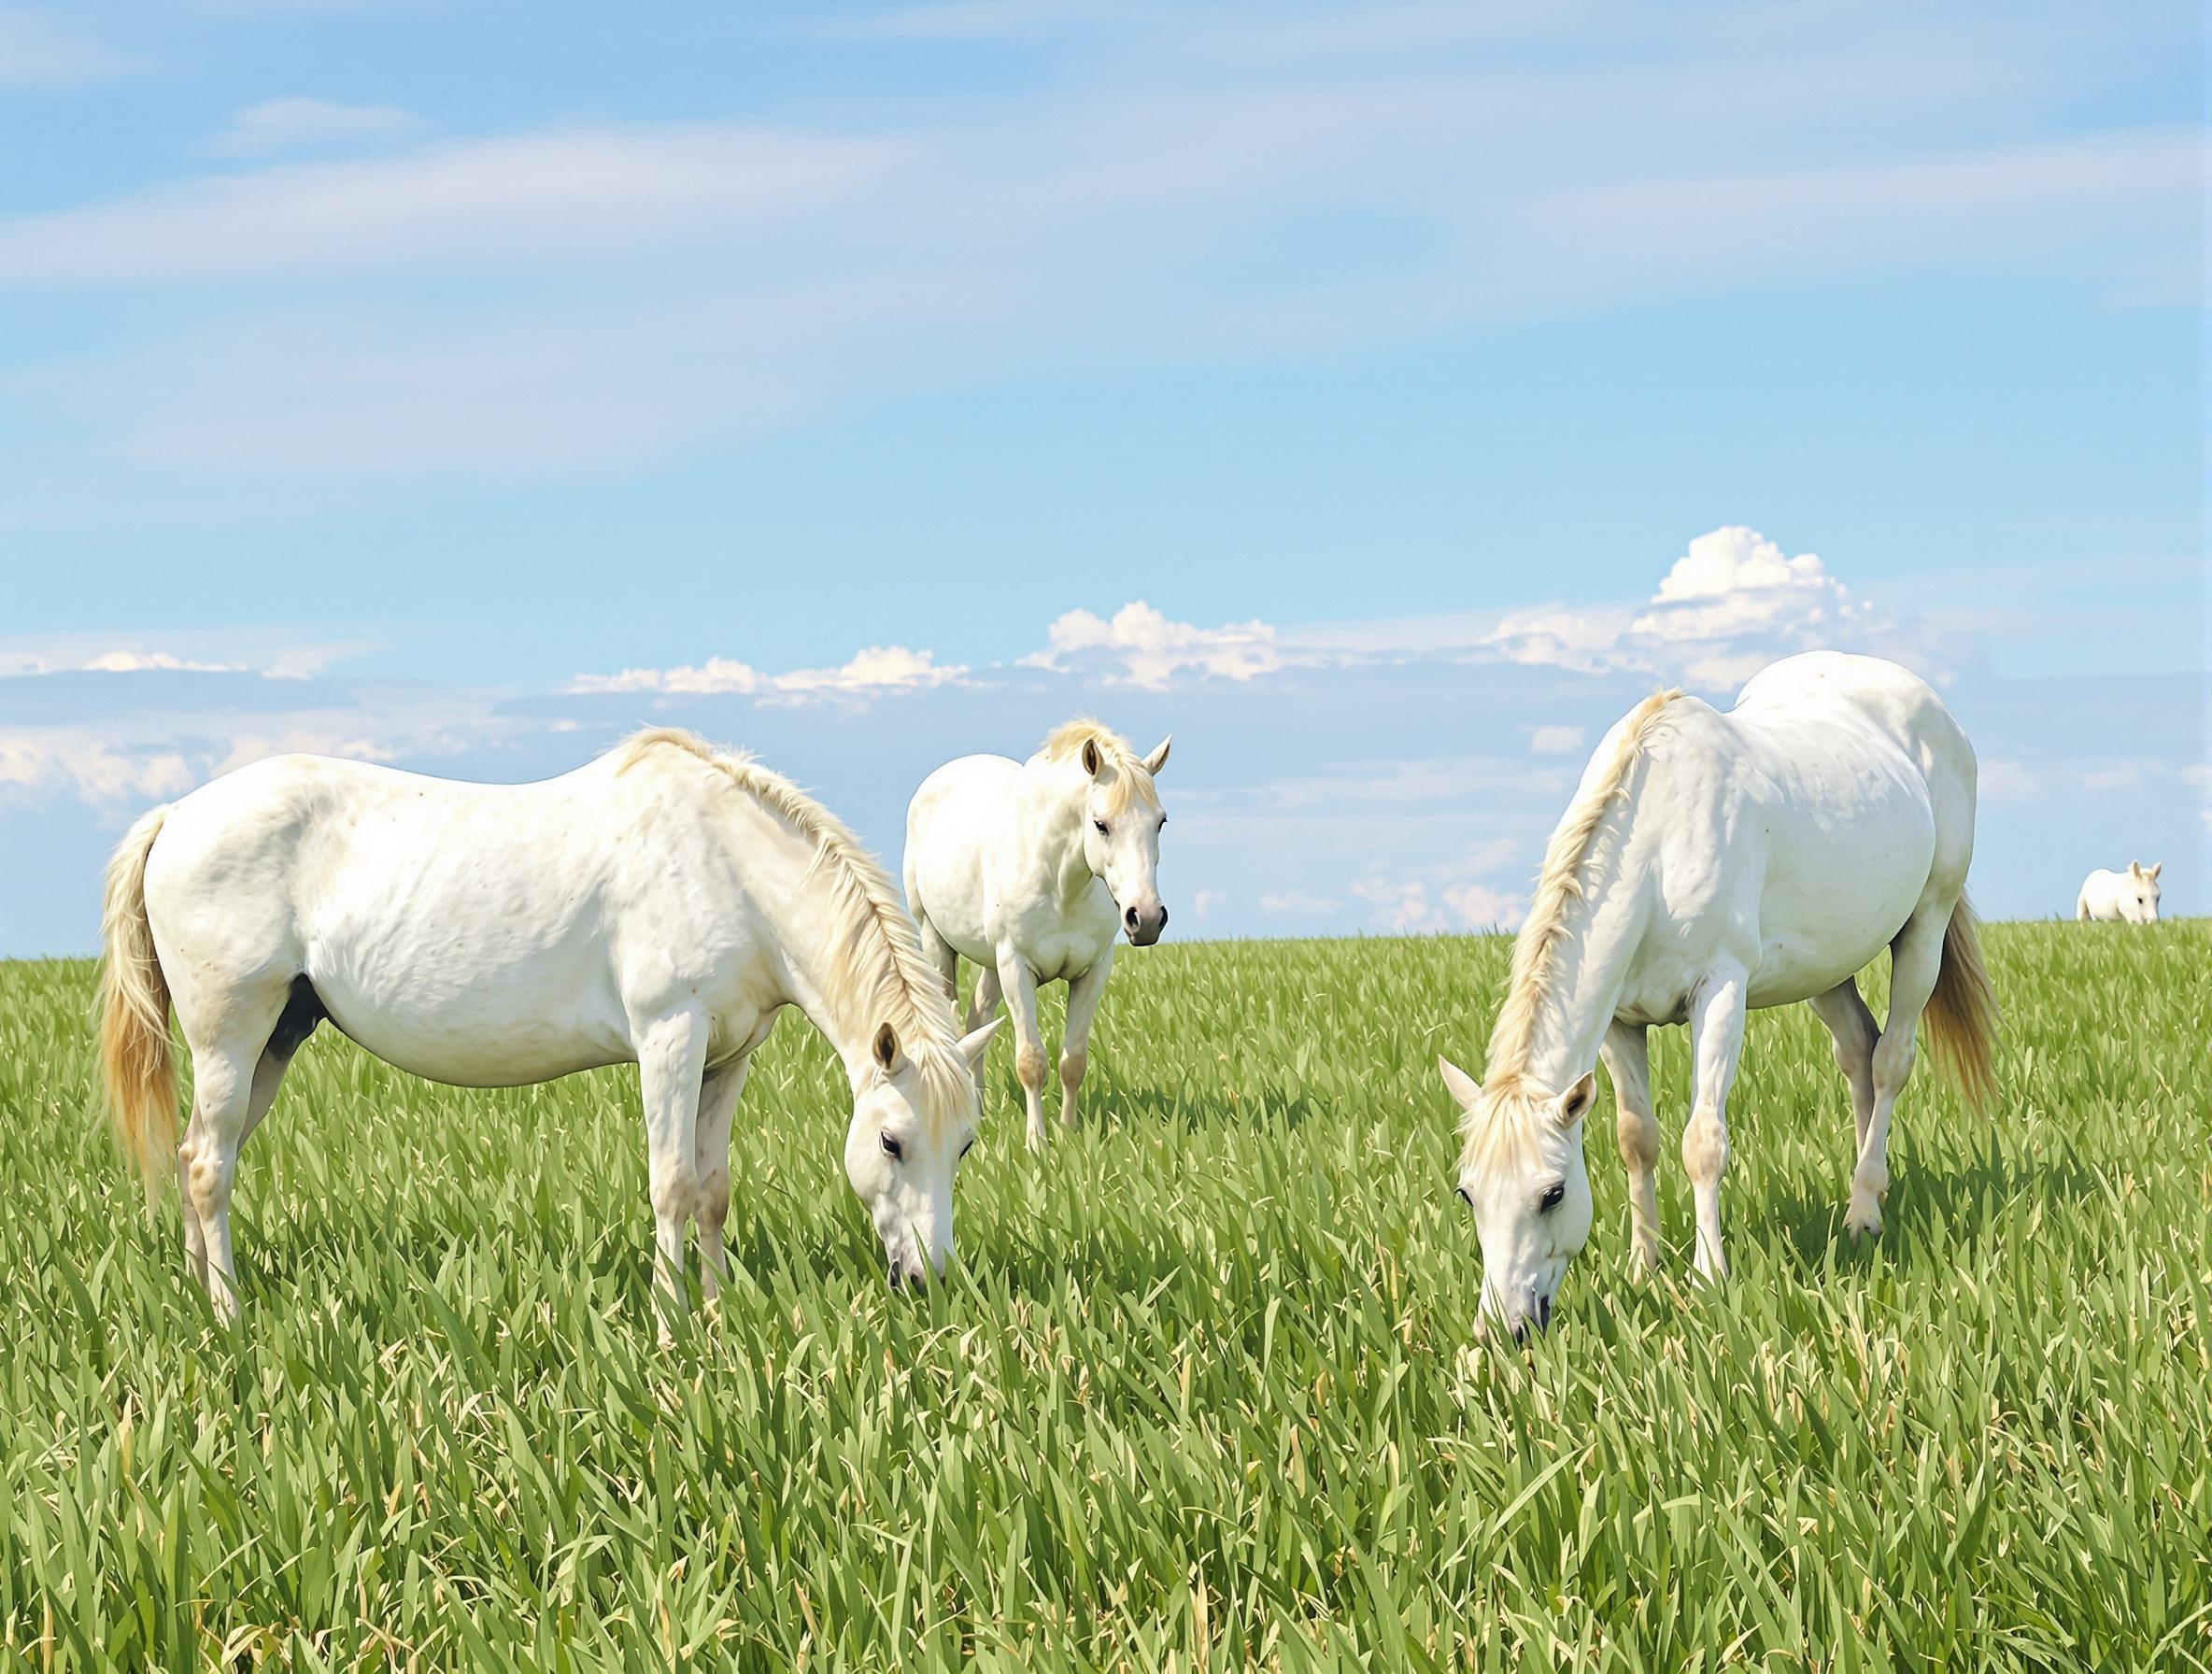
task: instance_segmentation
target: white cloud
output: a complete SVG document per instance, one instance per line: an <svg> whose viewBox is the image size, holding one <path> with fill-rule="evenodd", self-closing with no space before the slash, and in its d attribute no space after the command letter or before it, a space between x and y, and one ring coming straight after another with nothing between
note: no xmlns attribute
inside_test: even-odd
<svg viewBox="0 0 2212 1674"><path fill-rule="evenodd" d="M219 154L230 156L261 156L283 150L325 147L396 137L420 129L423 119L401 108L386 106L341 104L309 97L285 97L263 101L236 111L211 149Z"/></svg>
<svg viewBox="0 0 2212 1674"><path fill-rule="evenodd" d="M1541 725L1530 729L1529 751L1533 754L1570 754L1581 749L1586 738L1586 729L1579 726L1554 725Z"/></svg>
<svg viewBox="0 0 2212 1674"><path fill-rule="evenodd" d="M1225 892L1200 888L1192 896L1192 906L1195 916L1202 922L1211 916L1215 909L1227 903L1228 897Z"/></svg>
<svg viewBox="0 0 2212 1674"><path fill-rule="evenodd" d="M1460 924L1471 929L1517 928L1526 910L1526 899L1478 884L1464 884L1448 887L1441 891L1444 906Z"/></svg>
<svg viewBox="0 0 2212 1674"><path fill-rule="evenodd" d="M557 256L594 262L630 259L670 242L729 235L763 219L816 208L889 168L900 149L887 141L722 124L582 129L429 145L386 159L282 164L159 189L97 206L0 220L0 281L54 283L133 282L253 275L527 266Z"/></svg>
<svg viewBox="0 0 2212 1674"><path fill-rule="evenodd" d="M68 28L50 16L12 7L0 7L0 86L35 87L73 87L127 77L140 71L140 62L92 36Z"/></svg>
<svg viewBox="0 0 2212 1674"><path fill-rule="evenodd" d="M245 664L191 660L164 652L145 653L118 649L96 656L82 665L85 672L125 673L154 671L177 671L209 673L229 673L247 672Z"/></svg>
<svg viewBox="0 0 2212 1674"><path fill-rule="evenodd" d="M1289 660L1272 627L1257 620L1209 629L1172 619L1141 600L1125 605L1109 619L1082 609L1068 611L1048 627L1048 648L1020 659L1022 665L1058 671L1077 670L1100 675L1108 685L1128 685L1150 690L1164 690L1184 674L1243 682L1280 670Z"/></svg>
<svg viewBox="0 0 2212 1674"><path fill-rule="evenodd" d="M1693 539L1662 578L1653 595L1634 612L1609 608L1576 611L1549 607L1507 618L1485 643L1487 648L1514 661L1597 672L1634 671L1710 690L1731 690L1773 660L1816 647L1903 653L1927 674L1938 674L1921 642L1904 625L1854 596L1815 554L1786 555L1774 541L1745 526L1724 526Z"/></svg>
<svg viewBox="0 0 2212 1674"><path fill-rule="evenodd" d="M1271 915L1322 915L1335 913L1340 905L1340 901L1295 891L1275 891L1261 894L1259 901L1262 911Z"/></svg>
<svg viewBox="0 0 2212 1674"><path fill-rule="evenodd" d="M966 665L938 665L932 653L894 645L865 647L840 667L767 674L739 660L716 657L698 665L682 665L668 669L631 668L610 675L578 674L564 688L574 694L598 694L646 692L677 695L735 694L756 696L769 703L803 702L815 698L863 696L890 691L923 689L962 682L970 673Z"/></svg>
<svg viewBox="0 0 2212 1674"><path fill-rule="evenodd" d="M92 803L153 800L177 795L192 787L205 776L183 753L173 749L138 750L82 729L0 730L0 787L36 792L60 792Z"/></svg>

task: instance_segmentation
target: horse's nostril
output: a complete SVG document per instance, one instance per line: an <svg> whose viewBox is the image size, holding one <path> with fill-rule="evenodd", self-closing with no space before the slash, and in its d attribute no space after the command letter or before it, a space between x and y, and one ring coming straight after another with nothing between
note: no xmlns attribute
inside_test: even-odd
<svg viewBox="0 0 2212 1674"><path fill-rule="evenodd" d="M1168 911L1163 905L1160 910L1159 915L1158 927L1163 930L1167 923L1169 915Z"/></svg>
<svg viewBox="0 0 2212 1674"><path fill-rule="evenodd" d="M893 1262L888 1266L887 1276L889 1287L894 1290L901 1289L903 1283L903 1273L899 1264Z"/></svg>
<svg viewBox="0 0 2212 1674"><path fill-rule="evenodd" d="M1136 909L1132 907L1127 910L1125 914L1125 921L1127 927L1134 931L1139 926L1139 915Z"/></svg>
<svg viewBox="0 0 2212 1674"><path fill-rule="evenodd" d="M1538 1329L1548 1329L1553 1311L1553 1303L1550 1298L1539 1298L1538 1312Z"/></svg>

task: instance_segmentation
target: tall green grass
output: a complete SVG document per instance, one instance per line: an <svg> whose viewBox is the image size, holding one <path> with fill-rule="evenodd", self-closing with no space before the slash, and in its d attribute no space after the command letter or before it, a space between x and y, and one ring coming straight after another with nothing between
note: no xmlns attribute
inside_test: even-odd
<svg viewBox="0 0 2212 1674"><path fill-rule="evenodd" d="M1607 1121L1592 1124L1598 1224L1551 1333L1525 1353L1471 1350L1479 1260L1451 1179L1453 1110L1432 1070L1438 1049L1478 1064L1509 950L1490 940L1170 946L1121 959L1099 1032L1083 1130L1031 1160L1002 1044L983 1140L961 1176L958 1276L923 1298L893 1295L838 1161L848 1098L830 1055L795 1018L761 1051L741 1111L730 1235L738 1275L715 1316L657 1351L646 1288L650 1229L633 1071L489 1094L415 1083L322 1032L245 1156L236 1220L247 1316L221 1330L180 1273L174 1209L150 1227L92 1109L87 965L0 967L0 1660L41 1666L540 1667L2203 1667L2212 1661L2212 1085L2205 927L1993 926L1989 949L2007 1019L2000 1104L1978 1121L1922 1071L1899 1118L1884 1239L1860 1246L1839 1234L1851 1122L1823 1033L1802 1008L1753 1017L1733 1108L1726 1287L1687 1288L1688 1188L1662 1170L1674 1280L1639 1287L1624 1277L1626 1203ZM1656 1034L1662 1125L1679 1131L1687 1058L1680 1030Z"/></svg>

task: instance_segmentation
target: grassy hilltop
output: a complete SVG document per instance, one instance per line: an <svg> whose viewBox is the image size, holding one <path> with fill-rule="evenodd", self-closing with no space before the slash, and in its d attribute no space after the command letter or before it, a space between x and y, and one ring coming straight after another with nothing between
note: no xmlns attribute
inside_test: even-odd
<svg viewBox="0 0 2212 1674"><path fill-rule="evenodd" d="M0 1663L192 1667L212 1656L305 1667L1501 1667L1554 1643L1591 1666L2190 1667L2212 1663L2212 945L2201 922L2146 929L2066 924L1991 926L1988 947L2006 1018L2001 1101L1979 1121L1921 1066L1899 1113L1884 1239L1842 1241L1851 1118L1823 1031L1804 1008L1753 1016L1734 1105L1725 1213L1736 1276L1716 1294L1685 1287L1690 1194L1673 1156L1687 1085L1682 1030L1654 1032L1673 1284L1625 1280L1625 1198L1608 1114L1592 1123L1597 1225L1550 1335L1525 1355L1469 1350L1480 1260L1452 1179L1453 1111L1431 1067L1439 1047L1476 1066L1508 958L1502 939L1170 945L1120 958L1097 1036L1085 1127L1036 1162L1024 1153L1008 1047L996 1046L984 1136L958 1187L959 1276L925 1298L893 1296L839 1162L848 1099L831 1055L795 1014L759 1054L738 1119L730 1292L671 1353L657 1352L646 1291L651 1232L633 1070L489 1094L411 1081L322 1030L244 1156L235 1220L247 1318L222 1331L180 1273L174 1205L151 1227L91 1106L88 964L0 964Z"/></svg>

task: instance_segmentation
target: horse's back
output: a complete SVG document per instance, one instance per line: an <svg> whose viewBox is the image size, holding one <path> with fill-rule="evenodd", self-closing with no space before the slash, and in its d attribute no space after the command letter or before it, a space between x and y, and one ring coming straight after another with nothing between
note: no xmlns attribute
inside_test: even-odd
<svg viewBox="0 0 2212 1674"><path fill-rule="evenodd" d="M650 768L620 776L605 759L556 779L504 786L451 781L327 758L284 757L254 764L197 790L173 809L148 868L148 903L165 969L202 972L214 1004L225 989L305 975L336 1025L379 1056L422 1075L479 1085L533 1079L625 1057L622 932L657 936L674 920L653 921L653 891L715 862L697 791ZM681 961L682 948L655 948L656 960ZM678 887L697 916L698 891Z"/></svg>
<svg viewBox="0 0 2212 1674"><path fill-rule="evenodd" d="M911 911L927 919L947 943L972 960L989 958L985 924L985 875L994 843L1011 837L1011 805L1018 785L1020 765L1007 757L981 754L959 758L938 768L925 779L909 803L902 872Z"/></svg>

